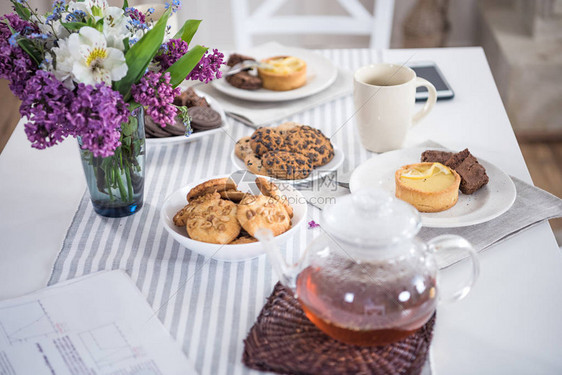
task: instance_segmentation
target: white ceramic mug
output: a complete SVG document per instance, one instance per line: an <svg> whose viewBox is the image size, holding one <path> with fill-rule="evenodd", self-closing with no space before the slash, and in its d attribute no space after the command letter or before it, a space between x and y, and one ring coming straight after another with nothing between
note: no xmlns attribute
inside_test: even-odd
<svg viewBox="0 0 562 375"><path fill-rule="evenodd" d="M374 152L384 152L401 148L409 128L417 123L429 113L435 104L437 96L434 86L426 80L417 76L413 70L403 65L387 64L375 64L362 67L354 73L354 94L355 116L362 144L367 149ZM415 94L418 86L425 86L429 92L429 97L422 109L414 114Z"/></svg>

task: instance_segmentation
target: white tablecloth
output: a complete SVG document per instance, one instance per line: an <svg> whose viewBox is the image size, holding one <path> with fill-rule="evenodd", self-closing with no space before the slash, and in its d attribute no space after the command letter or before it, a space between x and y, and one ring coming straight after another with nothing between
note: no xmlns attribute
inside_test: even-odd
<svg viewBox="0 0 562 375"><path fill-rule="evenodd" d="M471 294L464 301L439 307L432 352L434 372L438 374L514 373L562 373L561 339L562 335L562 289L561 256L547 223L529 230L483 253L481 278ZM0 298L18 295L43 287L85 188L75 143L71 140L56 148L40 151L30 149L20 126L0 157L0 236ZM428 60L436 61L457 94L451 102L439 102L429 116L411 131L406 144L413 145L430 138L452 149L470 148L472 152L490 161L508 173L529 182L530 178L481 48L458 49L370 51L366 50L322 51L339 66L350 69L376 61L396 62ZM159 316L169 328L180 327L175 336L202 373L238 373L244 370L239 357L226 355L231 344L242 346L241 341L260 309L274 281L269 264L265 259L236 264L212 264L182 248L176 248L176 256L185 262L170 262L171 268L161 269L156 279L171 272L176 281L193 276L177 296L183 298L181 303L216 307L210 316L203 316L203 309L191 316L174 315L174 309L168 308L166 314ZM199 178L231 171L233 167L229 159L234 142L224 135L217 135L197 142L154 152L175 166L167 177L151 180L159 171L148 171L147 184L154 184L154 194L164 194ZM138 266L143 256L165 258L167 254L141 240L149 238L132 228L131 237L140 236L136 248L114 248L119 252L132 254L132 258L111 262L100 249L96 263L64 268L60 274L61 279L98 269L100 264L121 266L134 276L144 273L154 280L156 268L141 270ZM295 116L289 119L312 124L331 134L353 114L352 99L348 97ZM370 156L359 144L353 119L333 136L333 142L346 151L344 169L349 170ZM233 310L235 294L212 286L225 285L239 277L248 288L236 291L251 304L244 307L248 315ZM151 281L142 282L141 289L155 308L162 305L176 290L168 285L151 295ZM289 258L298 256L311 232L302 230L297 243L286 248ZM221 335L220 345L200 346L197 337ZM230 132L233 139L251 130L233 121ZM84 229L104 233L107 224L119 231L119 225L106 223L100 219L97 226ZM231 328L218 315L229 317L239 325ZM160 201L161 195L147 196L147 204ZM83 246L88 251L96 248L96 241ZM142 225L158 225L153 220ZM87 205L81 211L81 216L87 213Z"/></svg>

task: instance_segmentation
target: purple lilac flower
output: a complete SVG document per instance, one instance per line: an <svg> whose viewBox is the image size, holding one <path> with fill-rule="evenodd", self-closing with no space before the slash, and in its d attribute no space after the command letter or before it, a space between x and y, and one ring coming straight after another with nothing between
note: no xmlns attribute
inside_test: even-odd
<svg viewBox="0 0 562 375"><path fill-rule="evenodd" d="M321 226L313 220L312 220L308 222L308 229L313 229Z"/></svg>
<svg viewBox="0 0 562 375"><path fill-rule="evenodd" d="M152 119L156 123L163 127L169 124L174 123L177 112L177 108L173 104L174 98L180 94L181 90L178 88L174 89L170 84L170 73L153 72L148 71L138 84L133 85L131 91L134 100L138 103L146 107L146 112Z"/></svg>
<svg viewBox="0 0 562 375"><path fill-rule="evenodd" d="M220 66L225 63L223 59L224 55L216 49L213 49L213 53L206 53L192 71L187 77L187 79L192 80L198 80L207 83L215 78L222 78L222 73L220 70Z"/></svg>
<svg viewBox="0 0 562 375"><path fill-rule="evenodd" d="M75 91L76 93L72 101L68 106L68 111L65 119L73 130L74 136L81 136L82 148L90 150L94 156L98 156L105 157L113 155L116 147L120 146L121 124L127 121L129 116L128 105L124 102L122 97L118 92L113 90L105 84L100 83L95 86L87 85L80 83Z"/></svg>
<svg viewBox="0 0 562 375"><path fill-rule="evenodd" d="M180 39L171 39L162 46L154 59L160 66L160 70L164 71L174 64L178 60L188 51L188 43Z"/></svg>
<svg viewBox="0 0 562 375"><path fill-rule="evenodd" d="M7 79L11 90L18 98L22 99L22 95L27 81L33 74L37 68L36 64L32 60L29 55L25 52L17 45L16 40L6 22L14 29L18 36L26 36L35 33L39 31L36 26L29 22L22 20L18 15L12 13L0 17L0 78Z"/></svg>
<svg viewBox="0 0 562 375"><path fill-rule="evenodd" d="M114 154L115 148L119 146L121 123L127 121L129 112L120 94L102 83L95 86L79 84L75 91L69 90L49 72L38 70L36 74L28 80L20 108L20 114L29 120L25 125L25 131L34 148L43 149L57 144L69 136L80 136L83 148L91 151L94 156L106 157Z"/></svg>
<svg viewBox="0 0 562 375"><path fill-rule="evenodd" d="M147 23L146 22L146 18L145 14L144 14L137 9L132 7L127 7L129 8L125 8L125 15L130 17L133 20L135 20L143 24Z"/></svg>
<svg viewBox="0 0 562 375"><path fill-rule="evenodd" d="M65 120L69 106L73 98L72 92L68 89L49 72L38 70L36 74L28 79L27 83L23 92L20 113L23 117L27 117L28 121L25 125L25 131L33 147L39 149L44 149L59 143L66 137L72 133L72 128L68 126Z"/></svg>

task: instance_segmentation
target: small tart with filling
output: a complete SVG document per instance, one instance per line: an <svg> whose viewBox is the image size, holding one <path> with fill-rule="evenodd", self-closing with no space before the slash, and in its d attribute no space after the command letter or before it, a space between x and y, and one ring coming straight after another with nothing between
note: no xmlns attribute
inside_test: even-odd
<svg viewBox="0 0 562 375"><path fill-rule="evenodd" d="M262 60L262 66L258 67L258 75L262 80L263 88L276 91L289 91L304 86L306 82L306 75L307 65L305 61L296 57L290 56L277 56Z"/></svg>
<svg viewBox="0 0 562 375"><path fill-rule="evenodd" d="M454 206L458 199L458 192L461 179L457 172L440 163L433 163L426 162L403 166L395 172L396 197L411 204L421 212L438 212L446 210Z"/></svg>

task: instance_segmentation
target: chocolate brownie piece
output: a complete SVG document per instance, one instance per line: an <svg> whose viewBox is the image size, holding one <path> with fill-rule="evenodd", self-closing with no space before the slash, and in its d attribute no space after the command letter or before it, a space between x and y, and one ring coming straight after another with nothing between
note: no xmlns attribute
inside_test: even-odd
<svg viewBox="0 0 562 375"><path fill-rule="evenodd" d="M421 162L437 162L443 164L453 155L453 152L442 151L434 150L427 150L422 153L421 158Z"/></svg>
<svg viewBox="0 0 562 375"><path fill-rule="evenodd" d="M191 87L186 90L182 92L179 96L174 99L174 104L180 106L184 106L189 108L192 107L210 107L206 99L197 95Z"/></svg>
<svg viewBox="0 0 562 375"><path fill-rule="evenodd" d="M246 90L256 90L262 88L262 80L260 77L253 75L246 71L242 71L242 72L226 77L226 81L234 87Z"/></svg>
<svg viewBox="0 0 562 375"><path fill-rule="evenodd" d="M235 53L230 55L228 60L227 62L227 66L232 67L237 64L243 61L249 60L252 61L257 61L252 57L251 57Z"/></svg>
<svg viewBox="0 0 562 375"><path fill-rule="evenodd" d="M463 194L471 194L473 193L488 183L489 179L484 168L472 154L468 151L470 150L466 149L458 153L452 155L445 163L445 165L455 170L460 175L461 179L460 189Z"/></svg>

